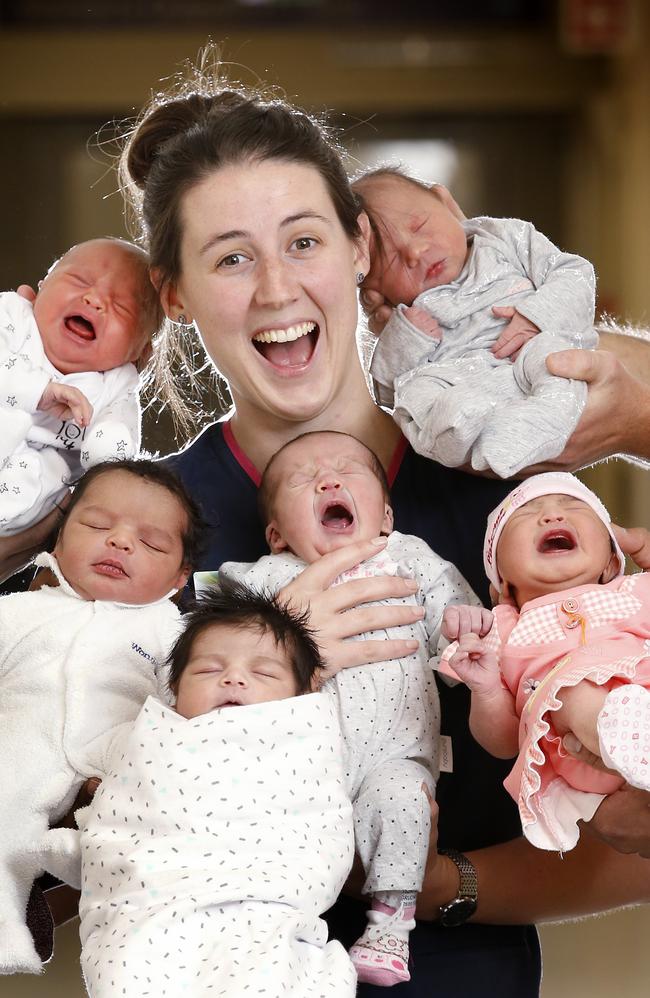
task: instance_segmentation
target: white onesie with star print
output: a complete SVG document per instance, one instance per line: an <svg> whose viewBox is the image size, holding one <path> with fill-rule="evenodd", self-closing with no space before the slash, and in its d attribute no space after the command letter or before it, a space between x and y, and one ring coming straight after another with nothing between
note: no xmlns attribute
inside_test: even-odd
<svg viewBox="0 0 650 998"><path fill-rule="evenodd" d="M130 362L106 372L85 372L63 375L48 361L34 316L32 304L13 292L0 292L0 535L9 535L25 529L45 516L64 495L68 487L88 468L102 461L129 458L139 451L140 411L138 397L138 372ZM51 381L73 386L82 392L93 407L93 416L89 427L82 429L72 420L63 420L37 408L44 390Z"/></svg>

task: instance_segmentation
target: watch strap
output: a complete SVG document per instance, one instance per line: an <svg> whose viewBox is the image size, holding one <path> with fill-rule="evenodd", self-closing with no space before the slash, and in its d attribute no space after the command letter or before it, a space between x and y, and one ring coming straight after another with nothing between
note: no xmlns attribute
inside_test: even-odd
<svg viewBox="0 0 650 998"><path fill-rule="evenodd" d="M459 887L456 897L440 907L440 921L442 925L453 926L463 924L476 910L478 899L478 880L476 870L473 864L464 854L454 849L440 849L440 854L448 856L457 867L459 874Z"/></svg>

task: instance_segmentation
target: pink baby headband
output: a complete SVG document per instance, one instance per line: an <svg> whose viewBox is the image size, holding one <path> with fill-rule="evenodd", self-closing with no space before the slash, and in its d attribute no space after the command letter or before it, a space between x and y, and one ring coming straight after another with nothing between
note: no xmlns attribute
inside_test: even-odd
<svg viewBox="0 0 650 998"><path fill-rule="evenodd" d="M488 517L484 545L484 566L487 577L500 593L502 584L497 568L496 557L498 542L505 525L514 512L527 502L544 495L558 494L571 496L584 502L591 507L608 529L619 564L618 576L624 573L625 557L611 529L611 519L608 511L599 498L578 479L572 474L558 472L542 474L527 479L510 492L498 507L494 509Z"/></svg>

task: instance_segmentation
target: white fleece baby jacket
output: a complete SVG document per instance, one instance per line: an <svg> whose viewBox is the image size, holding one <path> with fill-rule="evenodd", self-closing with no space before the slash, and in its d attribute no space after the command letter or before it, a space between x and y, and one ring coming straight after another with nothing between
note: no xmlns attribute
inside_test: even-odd
<svg viewBox="0 0 650 998"><path fill-rule="evenodd" d="M140 411L138 397L138 373L132 363L104 372L81 372L64 375L51 364L45 353L31 303L12 292L0 293L0 535L9 535L26 528L46 515L84 470L102 461L130 458L138 451L140 439ZM78 388L93 406L93 416L89 427L82 429L72 420L63 420L36 408L44 391L51 380Z"/></svg>
<svg viewBox="0 0 650 998"><path fill-rule="evenodd" d="M154 699L148 699L130 730L116 743L111 768L89 807L79 813L83 874L80 910L83 972L90 998L169 998L211 996L234 998L354 998L356 977L348 956L339 942L327 942L327 926L319 916L334 902L350 870L354 853L351 806L343 785L341 737L334 706L327 698L312 694L275 702L216 710L188 720Z"/></svg>
<svg viewBox="0 0 650 998"><path fill-rule="evenodd" d="M0 973L39 972L41 964L23 919L32 882L45 869L39 849L44 848L48 826L68 811L84 779L96 775L103 776L107 746L117 725L134 719L148 695L159 695L166 675L165 660L179 629L180 612L167 598L145 607L81 599L62 577L54 557L42 554L36 563L52 568L59 578L60 585L0 598Z"/></svg>

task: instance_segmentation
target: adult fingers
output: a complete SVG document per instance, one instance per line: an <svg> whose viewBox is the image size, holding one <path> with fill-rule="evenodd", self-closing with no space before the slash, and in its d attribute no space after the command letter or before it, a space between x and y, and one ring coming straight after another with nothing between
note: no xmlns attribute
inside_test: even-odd
<svg viewBox="0 0 650 998"><path fill-rule="evenodd" d="M386 305L386 299L380 291L362 288L360 292L360 301L365 311L370 315L374 313L379 308Z"/></svg>
<svg viewBox="0 0 650 998"><path fill-rule="evenodd" d="M624 528L612 523L612 529L623 552L631 558L640 569L645 570L650 569L650 531L640 527Z"/></svg>
<svg viewBox="0 0 650 998"><path fill-rule="evenodd" d="M604 351L581 350L576 349L550 353L546 359L547 368L551 374L562 377L584 381L590 384L600 381L614 375L618 362L615 356Z"/></svg>
<svg viewBox="0 0 650 998"><path fill-rule="evenodd" d="M367 327L374 335L379 336L385 327L389 320L392 312L392 307L383 305L370 315L367 320Z"/></svg>
<svg viewBox="0 0 650 998"><path fill-rule="evenodd" d="M562 746L567 753L577 760L590 766L595 769L614 775L620 775L606 766L600 757L586 748L572 732L567 732L562 739Z"/></svg>
<svg viewBox="0 0 650 998"><path fill-rule="evenodd" d="M418 641L387 639L386 640L344 641L329 641L320 646L321 653L326 664L322 674L323 681L333 676L343 669L352 668L383 661L387 661L405 657L412 654L418 648Z"/></svg>
<svg viewBox="0 0 650 998"><path fill-rule="evenodd" d="M380 629L384 630L393 627L412 624L423 617L424 611L422 607L405 604L384 604L377 606L360 606L352 608L346 612L336 614L336 622L331 630L335 631L337 637L345 638L363 634L371 630ZM318 631L318 624L312 619L312 624Z"/></svg>
<svg viewBox="0 0 650 998"><path fill-rule="evenodd" d="M22 284L17 287L16 292L18 295L31 302L35 301L36 297L36 292L30 285Z"/></svg>
<svg viewBox="0 0 650 998"><path fill-rule="evenodd" d="M324 555L301 572L293 582L284 587L279 593L284 600L296 598L300 600L316 592L321 592L329 588L338 576L385 548L388 538L381 537L370 541L360 541Z"/></svg>
<svg viewBox="0 0 650 998"><path fill-rule="evenodd" d="M45 517L27 529L15 534L0 538L0 582L5 580L20 569L24 567L35 554L42 550L44 543L60 521L61 514L59 509L55 509Z"/></svg>

